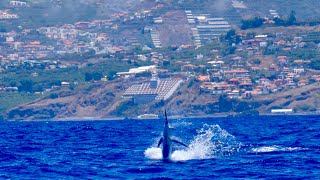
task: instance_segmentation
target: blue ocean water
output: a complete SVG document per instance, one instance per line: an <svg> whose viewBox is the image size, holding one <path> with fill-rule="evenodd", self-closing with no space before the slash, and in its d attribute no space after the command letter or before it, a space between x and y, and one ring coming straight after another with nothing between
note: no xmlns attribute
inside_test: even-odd
<svg viewBox="0 0 320 180"><path fill-rule="evenodd" d="M0 122L0 179L155 179L159 178L170 179L210 179L214 178L227 179L274 179L278 178L309 179L320 179L320 116L264 116L260 117L245 117L198 119L187 119L169 120L170 125L173 129L174 136L190 146L186 148L176 145L172 157L172 162L165 162L161 160L161 150L156 147L163 128L164 120L138 120L104 121L40 122Z"/></svg>

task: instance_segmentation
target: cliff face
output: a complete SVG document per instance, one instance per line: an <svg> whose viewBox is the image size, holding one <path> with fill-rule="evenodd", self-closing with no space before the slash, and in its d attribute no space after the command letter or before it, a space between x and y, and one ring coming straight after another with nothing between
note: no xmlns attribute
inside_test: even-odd
<svg viewBox="0 0 320 180"><path fill-rule="evenodd" d="M112 111L116 108L117 104L121 103L121 96L126 87L127 86L119 86L117 81L112 82L100 83L91 84L83 89L77 90L74 92L68 91L64 91L57 93L58 98L53 98L47 97L15 108L8 111L5 117L7 119L21 119L25 120L36 119L81 119L85 117L100 118L106 117L110 111Z"/></svg>
<svg viewBox="0 0 320 180"><path fill-rule="evenodd" d="M292 108L299 113L311 112L316 110L320 105L320 83L313 84L283 92L257 97L252 100L237 100L214 96L209 93L203 92L199 90L198 82L184 82L172 98L165 102L153 102L138 105L127 99L121 99L123 92L131 85L138 83L130 80L125 82L115 81L100 83L95 83L73 92L69 91L64 91L57 93L58 97L53 99L48 97L21 106L10 110L6 114L5 119L12 120L58 119L103 119L107 117L123 116L124 117L132 117L146 113L162 114L164 108L170 111L171 115L187 116L212 114L219 113L250 112L247 110L257 110L261 113L270 113L270 109L281 108Z"/></svg>
<svg viewBox="0 0 320 180"><path fill-rule="evenodd" d="M272 94L265 96L260 96L254 100L262 104L258 109L261 112L265 113L269 113L271 109L284 108L294 109L296 112L301 113L316 111L316 109L320 107L320 83L318 82L319 83L312 84L302 87L294 89L279 93Z"/></svg>

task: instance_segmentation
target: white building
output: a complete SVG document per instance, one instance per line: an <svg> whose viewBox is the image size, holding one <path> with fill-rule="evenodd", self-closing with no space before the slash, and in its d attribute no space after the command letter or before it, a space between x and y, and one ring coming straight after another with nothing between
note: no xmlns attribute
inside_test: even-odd
<svg viewBox="0 0 320 180"><path fill-rule="evenodd" d="M272 108L271 113L278 114L284 114L293 113L293 109L273 109Z"/></svg>
<svg viewBox="0 0 320 180"><path fill-rule="evenodd" d="M10 5L15 6L25 6L28 4L26 2L20 1L10 1Z"/></svg>

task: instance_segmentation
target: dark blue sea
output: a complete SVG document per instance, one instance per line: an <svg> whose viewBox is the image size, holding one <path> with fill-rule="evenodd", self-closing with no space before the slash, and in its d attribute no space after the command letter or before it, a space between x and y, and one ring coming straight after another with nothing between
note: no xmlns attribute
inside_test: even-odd
<svg viewBox="0 0 320 180"><path fill-rule="evenodd" d="M320 179L320 116L263 116L261 117L243 117L200 119L168 119L172 130L173 136L188 145L188 148L176 145L170 161L162 161L161 149L155 147L162 134L164 120L134 120L100 121L38 122L0 122L0 179L156 179L160 178L169 179L287 179Z"/></svg>

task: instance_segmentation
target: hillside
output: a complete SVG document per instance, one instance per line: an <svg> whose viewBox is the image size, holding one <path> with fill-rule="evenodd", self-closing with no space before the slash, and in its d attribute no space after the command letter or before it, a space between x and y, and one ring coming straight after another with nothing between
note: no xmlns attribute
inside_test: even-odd
<svg viewBox="0 0 320 180"><path fill-rule="evenodd" d="M110 19L114 13L134 14L136 12L155 6L156 2L152 0L139 1L131 0L70 0L66 1L54 0L27 0L27 6L12 6L9 4L10 0L2 0L0 3L0 10L9 9L11 13L17 14L20 18L10 21L2 21L8 31L15 29L19 26L26 28L37 28L45 26L54 26L82 21L89 21L97 19ZM181 10L191 10L195 12L209 13L217 17L225 17L232 25L240 25L241 19L258 16L263 17L271 17L269 10L276 10L281 17L286 18L293 9L296 13L297 21L314 21L319 19L320 15L320 9L319 11L320 2L316 0L289 0L291 1L273 0L268 1L260 0L247 0L241 1L247 7L243 9L233 8L231 0L215 0L211 1L205 0L195 1L185 0L183 1L157 1L158 3L164 3L167 7L154 13L156 14L163 15L170 9ZM178 28L172 28L173 31Z"/></svg>
<svg viewBox="0 0 320 180"><path fill-rule="evenodd" d="M82 1L74 0L61 1L59 0L31 0L27 1L27 6L12 6L9 4L10 0L2 0L0 4L0 9L10 9L10 12L17 14L20 18L10 21L5 21L7 30L13 29L17 28L18 25L24 28L37 28L45 26L55 26L70 23L74 23L80 21L89 21L97 19L110 19L113 13L128 13L140 3L139 1L129 0L80 0Z"/></svg>
<svg viewBox="0 0 320 180"><path fill-rule="evenodd" d="M59 92L56 97L49 96L21 106L17 108L14 108L8 111L6 118L11 119L40 119L63 118L73 118L96 117L94 118L106 117L106 114L111 110L113 105L117 104L116 100L119 100L121 95L124 91L124 87L117 85L117 81L112 82L102 83L94 83L87 86L78 87L77 91L72 92L66 89Z"/></svg>
<svg viewBox="0 0 320 180"><path fill-rule="evenodd" d="M59 119L103 119L113 117L134 117L141 114L150 113L159 114L165 108L169 110L171 115L184 116L193 116L227 114L238 112L243 112L257 110L261 113L269 113L272 108L293 108L298 113L303 113L316 110L315 108L320 106L320 88L319 83L313 84L303 87L279 93L258 97L253 100L232 100L221 97L211 95L201 91L197 88L198 84L194 81L186 82L179 88L174 97L164 102L154 102L146 104L142 104L138 105L127 99L122 99L121 97L126 88L137 82L131 81L127 81L118 85L119 81L112 81L114 82L96 83L92 84L74 93L66 91L59 92L58 98L53 98L47 97L12 109L7 112L5 119L16 120Z"/></svg>
<svg viewBox="0 0 320 180"><path fill-rule="evenodd" d="M307 23L302 21L316 21L320 14L318 8L319 2L313 0L291 1L269 0L246 0L242 1L220 0L138 0L25 0L20 6L5 0L0 2L0 11L2 15L0 21L0 66L0 115L4 115L5 119L81 119L86 118L101 119L109 117L132 117L147 113L157 114L165 108L170 109L172 115L192 116L196 115L246 113L268 113L275 108L292 108L298 113L318 111L320 106L319 99L320 65L320 38L318 22ZM154 70L141 73L128 69L155 64L158 73L165 77L179 78L187 80L169 100L135 105L132 100L122 98L123 93L130 85L142 83L149 80ZM288 15L292 10L296 12L297 23L277 24L271 12L277 12L285 23ZM247 21L258 26L247 26L247 30L239 30L241 20L258 16L262 17Z"/></svg>
<svg viewBox="0 0 320 180"><path fill-rule="evenodd" d="M292 9L296 12L297 20L300 21L305 21L318 20L320 17L320 11L318 7L320 7L320 1L316 0L243 0L244 4L248 7L248 11L245 13L248 13L254 16L262 16L260 17L270 16L270 14L269 10L276 10L282 18L283 17L287 17Z"/></svg>
<svg viewBox="0 0 320 180"><path fill-rule="evenodd" d="M300 113L304 113L310 111L315 111L318 106L319 108L320 104L320 83L316 83L316 84L307 85L307 86L279 93L267 95L265 96L260 96L254 100L262 104L258 109L260 112L265 113L269 113L271 109L276 109L285 108L294 109L298 112Z"/></svg>

